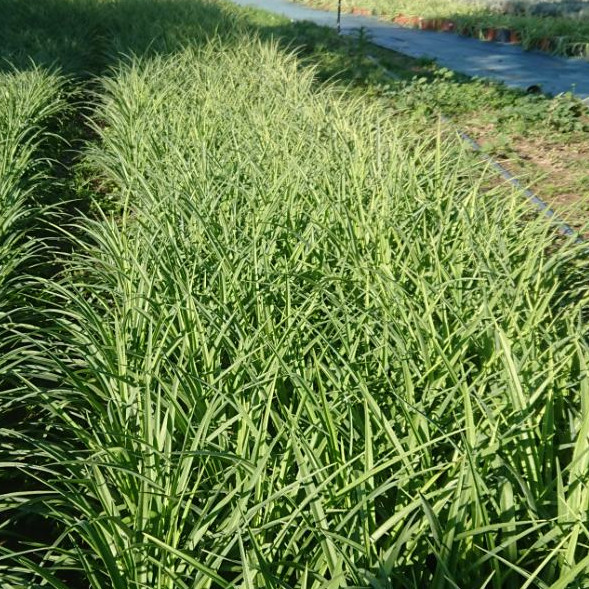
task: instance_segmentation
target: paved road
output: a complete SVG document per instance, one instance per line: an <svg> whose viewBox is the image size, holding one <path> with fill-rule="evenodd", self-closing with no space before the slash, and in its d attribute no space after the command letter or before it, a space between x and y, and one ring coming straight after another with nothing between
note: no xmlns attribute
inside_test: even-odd
<svg viewBox="0 0 589 589"><path fill-rule="evenodd" d="M342 33L351 34L359 28L364 27L374 43L385 48L394 50L413 57L426 57L436 59L437 63L450 69L469 75L497 79L512 87L527 88L534 85L540 86L545 93L556 94L572 90L582 98L589 98L589 62L579 59L567 59L537 52L527 52L517 46L495 43L489 43L448 33L406 29L392 23L380 21L376 18L344 14L342 18ZM308 20L320 25L335 27L336 19L334 12L316 10L285 0L232 0L236 5L253 6L284 15L293 20Z"/></svg>

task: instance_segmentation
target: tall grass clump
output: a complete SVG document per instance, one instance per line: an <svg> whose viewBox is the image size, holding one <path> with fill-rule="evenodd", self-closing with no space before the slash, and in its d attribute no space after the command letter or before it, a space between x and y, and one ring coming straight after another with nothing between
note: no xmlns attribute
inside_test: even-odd
<svg viewBox="0 0 589 589"><path fill-rule="evenodd" d="M252 39L230 47L217 42L173 56L129 61L106 79L96 127L102 142L87 151L87 159L118 206L117 214L83 222L77 250L60 279L46 284L53 327L37 331L35 362L23 377L28 387L26 404L45 416L46 431L28 440L34 450L18 467L34 484L34 495L16 488L4 515L11 522L33 511L54 533L44 546L21 538L18 550L3 557L29 586L114 588L297 587L581 587L587 578L588 355L584 317L587 295L577 278L584 270L579 245L555 242L549 224L530 215L516 195L480 189L485 171L473 169L455 144L401 130L384 106L314 86L312 71L300 71L295 58Z"/></svg>
<svg viewBox="0 0 589 589"><path fill-rule="evenodd" d="M40 203L38 189L46 177L46 168L41 145L48 139L48 123L64 106L61 95L63 83L58 76L37 69L27 72L14 71L0 74L0 332L12 323L9 311L17 306L18 294L23 281L23 266L30 258L32 242L25 233ZM5 336L3 332L0 338L0 391L5 370L2 363L6 358L2 353Z"/></svg>
<svg viewBox="0 0 589 589"><path fill-rule="evenodd" d="M0 74L0 424L0 495L2 550L11 544L12 526L3 516L5 506L14 504L9 494L16 488L22 494L24 481L12 466L19 464L21 456L22 425L31 415L19 402L27 392L17 373L31 351L22 333L33 320L25 298L31 294L33 267L38 264L40 247L35 230L45 208L43 203L50 165L47 160L46 145L53 141L50 130L54 119L66 108L63 96L63 80L58 76L33 67L29 72L11 71ZM3 586L11 587L11 566L7 567L0 556L0 577Z"/></svg>

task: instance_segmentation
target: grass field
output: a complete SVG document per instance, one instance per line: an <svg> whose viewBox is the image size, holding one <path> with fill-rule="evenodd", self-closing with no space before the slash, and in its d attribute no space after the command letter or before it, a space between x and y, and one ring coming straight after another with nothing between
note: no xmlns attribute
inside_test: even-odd
<svg viewBox="0 0 589 589"><path fill-rule="evenodd" d="M0 77L0 195L1 199L0 270L0 419L0 578L3 589L50 587L57 589L340 587L582 588L589 581L588 485L589 446L586 245L558 236L545 218L535 215L517 193L491 183L489 173L440 127L416 128L424 113L375 85L363 90L358 76L379 76L357 57L343 84L317 82L337 61L337 53L316 47L309 28L305 60L284 47L300 39L301 29L263 15L204 0L48 1L40 5L2 0L30 24L21 43L13 23L1 49L14 63ZM70 53L85 38L93 43L87 53Z"/></svg>

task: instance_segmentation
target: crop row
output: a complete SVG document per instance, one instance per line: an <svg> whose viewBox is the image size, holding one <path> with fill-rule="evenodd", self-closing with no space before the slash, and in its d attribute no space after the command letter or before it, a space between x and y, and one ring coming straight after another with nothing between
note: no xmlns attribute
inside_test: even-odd
<svg viewBox="0 0 589 589"><path fill-rule="evenodd" d="M4 353L0 353L0 391L6 374L5 365L10 363L8 329L14 322L13 314L23 301L19 294L23 285L22 270L32 259L34 243L27 231L31 226L33 218L38 215L41 204L38 200L40 185L45 181L46 163L41 156L42 146L48 137L47 124L64 106L61 96L62 81L56 76L34 69L28 72L15 72L0 73L0 303L0 348Z"/></svg>
<svg viewBox="0 0 589 589"><path fill-rule="evenodd" d="M63 81L20 60L16 40L7 42L22 71L0 75L0 464L0 584L7 589L42 586L100 589L258 587L552 587L586 586L589 564L587 529L589 444L586 254L583 245L555 237L549 224L503 187L495 187L456 142L435 133L416 134L386 98L355 96L334 86L318 86L312 70L275 44L245 33L225 5L207 1L77 2L79 38L94 23L98 76L82 112L92 113L81 163L72 165L72 189L95 199L73 223L48 212L42 198L48 182L57 190L64 182L50 178L46 150L52 118L65 109ZM58 239L68 244L48 254L57 259L52 272L37 272L37 254ZM423 102L415 84L398 99ZM30 228L43 217L52 240ZM43 35L30 35L29 43L41 52ZM56 53L67 55L71 34ZM79 55L85 67L92 65L91 55ZM89 95L74 90L70 103Z"/></svg>
<svg viewBox="0 0 589 589"><path fill-rule="evenodd" d="M169 587L506 586L564 587L586 570L587 453L589 420L584 287L578 281L580 248L567 242L555 247L548 224L533 217L514 195L482 190L483 171L473 169L456 145L431 137L420 138L396 124L385 106L314 87L313 75L274 45L240 38L237 44L213 40L201 49L186 49L173 56L129 60L102 82L95 129L100 140L87 148L85 165L114 204L114 212L81 220L60 274L43 282L43 326L26 335L30 351L10 367L17 383L4 397L30 418L3 433L9 468L29 480L2 498L5 537L20 535L18 549L2 548L11 586L43 581L51 586ZM43 544L26 523L41 521L50 540Z"/></svg>

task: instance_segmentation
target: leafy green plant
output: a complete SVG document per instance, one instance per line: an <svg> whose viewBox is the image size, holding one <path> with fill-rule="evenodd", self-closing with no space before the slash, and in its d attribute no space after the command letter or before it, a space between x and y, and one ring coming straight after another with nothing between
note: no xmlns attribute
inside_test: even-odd
<svg viewBox="0 0 589 589"><path fill-rule="evenodd" d="M62 95L63 80L57 75L34 68L26 72L0 73L0 399L0 417L2 424L0 435L0 460L3 466L0 472L0 512L10 503L10 490L17 489L22 492L27 488L26 477L15 473L11 466L21 459L21 445L13 444L12 425L30 417L29 411L15 408L11 401L15 394L17 398L26 394L18 375L18 367L34 352L22 334L39 316L28 309L27 298L32 292L34 268L39 259L40 244L35 235L35 223L45 211L42 197L48 178L48 163L44 154L45 147L52 139L49 129L51 121L66 108ZM0 556L0 577L5 587L12 587L22 579L11 566L7 567ZM2 552L15 552L19 549L12 541L11 527L4 519L0 529Z"/></svg>
<svg viewBox="0 0 589 589"><path fill-rule="evenodd" d="M493 183L488 173L430 123L440 109L458 116L492 104L513 122L527 115L541 122L552 102L431 68L415 80L397 80L373 94L317 84L316 72L295 56L326 52L330 68L354 53L335 54L340 42L302 25L291 29L273 23L263 42L252 33L252 23L264 18L215 3L177 0L88 3L86 8L109 24L113 44L105 43L99 61L78 66L100 74L108 63L116 65L93 83L91 137L72 176L76 191L96 198L91 214L55 228L71 247L59 253L58 272L34 280L25 254L8 244L23 263L0 288L28 314L26 324L14 325L14 315L0 315L14 349L2 355L0 576L7 589L42 586L57 588L356 587L584 587L588 577L587 530L587 267L585 245L555 235L551 225L528 208L519 195ZM58 104L62 80L23 70L11 79L3 113L18 112L2 130L2 185L24 213L44 181L39 143ZM290 32L313 45L306 53L269 37ZM359 68L377 75L378 66L365 64L365 46L346 80ZM8 218L11 232L23 218Z"/></svg>
<svg viewBox="0 0 589 589"><path fill-rule="evenodd" d="M21 293L24 280L18 271L27 263L31 263L35 244L26 230L40 205L38 189L45 179L46 167L40 155L41 144L47 140L47 122L65 106L61 95L63 81L57 76L35 68L28 72L13 72L0 74L0 391L12 359L8 352L9 331L16 319L12 314L23 303Z"/></svg>
<svg viewBox="0 0 589 589"><path fill-rule="evenodd" d="M589 129L589 117L587 111L587 104L571 93L566 93L557 97L551 104L549 108L549 124L557 131L566 133L571 132L585 131Z"/></svg>
<svg viewBox="0 0 589 589"><path fill-rule="evenodd" d="M231 46L217 40L200 50L187 49L178 55L130 61L105 80L97 127L101 142L88 148L87 161L121 198L122 216L80 221L85 231L60 280L44 284L51 326L31 335L35 362L23 362L18 371L27 390L25 402L43 436L13 434L12 447L19 440L19 459L10 466L30 475L36 491L17 490L4 498L5 529L33 512L57 529L51 542L41 547L21 541L24 553L5 554L4 561L25 582L61 587L72 576L93 587L302 587L347 586L402 587L562 585L585 574L586 440L587 351L582 316L587 293L571 279L585 271L581 247L569 242L554 248L550 226L542 219L523 220L530 212L516 195L481 192L484 170L473 170L458 146L429 134L421 138L391 119L387 107L316 86L311 72L301 72L296 59L255 40Z"/></svg>

